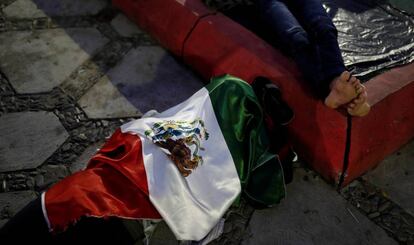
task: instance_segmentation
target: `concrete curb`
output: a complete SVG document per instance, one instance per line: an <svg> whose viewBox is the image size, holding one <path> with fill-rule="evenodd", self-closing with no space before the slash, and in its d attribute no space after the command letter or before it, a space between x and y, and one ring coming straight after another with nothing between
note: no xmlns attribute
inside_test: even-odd
<svg viewBox="0 0 414 245"><path fill-rule="evenodd" d="M346 184L378 164L380 160L410 140L414 135L414 110L409 110L414 104L412 96L414 92L414 72L404 72L405 79L396 78L392 83L394 87L399 89L388 90L375 78L367 83L368 91L383 91L369 98L372 103L372 112L367 117L348 119L345 113L328 109L319 101L312 97L306 89L294 63L252 33L230 19L205 7L200 0L153 0L149 1L137 0L113 0L113 4L124 12L128 17L153 36L165 47L181 58L198 72L207 80L213 76L228 73L250 82L258 75L266 76L272 79L282 89L284 98L296 112L296 118L289 127L292 141L298 154L328 181L338 183L342 178ZM395 69L381 76L389 76Z"/></svg>

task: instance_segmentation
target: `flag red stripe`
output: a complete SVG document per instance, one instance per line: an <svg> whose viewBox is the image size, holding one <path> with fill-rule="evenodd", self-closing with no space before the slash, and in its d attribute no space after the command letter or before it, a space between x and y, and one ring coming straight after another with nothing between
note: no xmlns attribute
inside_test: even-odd
<svg viewBox="0 0 414 245"><path fill-rule="evenodd" d="M65 229L68 225L77 221L83 216L107 217L112 216L137 219L160 219L161 217L149 200L149 193L147 183L147 179L142 156L142 146L140 137L117 130L102 148L90 161L86 170L71 175L55 185L46 192L45 199L46 211L53 231L60 231Z"/></svg>

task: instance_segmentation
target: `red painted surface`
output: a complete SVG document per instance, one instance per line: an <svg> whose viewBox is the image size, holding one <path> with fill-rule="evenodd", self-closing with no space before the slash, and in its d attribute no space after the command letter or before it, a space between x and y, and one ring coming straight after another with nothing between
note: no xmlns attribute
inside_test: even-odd
<svg viewBox="0 0 414 245"><path fill-rule="evenodd" d="M373 168L383 159L388 155L397 150L403 145L411 140L414 135L414 82L412 82L396 92L387 96L387 97L375 104L369 115L363 118L356 118L353 120L351 140L350 163L345 181L345 184L360 176L364 173ZM410 78L414 81L414 75Z"/></svg>
<svg viewBox="0 0 414 245"><path fill-rule="evenodd" d="M180 55L183 43L186 38L200 17L215 12L210 10L200 1L176 0L112 0L113 5L122 10L127 16L141 27L141 28L149 33L165 47L177 55Z"/></svg>
<svg viewBox="0 0 414 245"><path fill-rule="evenodd" d="M413 82L414 82L414 63L409 64L400 67L394 68L373 78L364 84L369 91L368 98L370 104L374 105L378 103L385 98L391 94L395 93L402 89L406 86Z"/></svg>
<svg viewBox="0 0 414 245"><path fill-rule="evenodd" d="M326 178L332 181L336 181L342 169L346 137L346 118L336 111L327 109L321 102L312 97L302 84L298 71L293 63L279 52L250 32L221 14L203 18L193 31L184 48L184 61L189 64L202 74L206 79L220 74L227 73L237 76L249 82L259 75L270 77L281 88L284 98L292 107L296 113L296 117L290 127L291 138L297 152L319 172Z"/></svg>
<svg viewBox="0 0 414 245"><path fill-rule="evenodd" d="M226 73L232 74L250 82L258 75L270 77L281 89L284 98L295 111L296 117L289 127L291 139L298 154L327 180L336 182L343 170L344 151L347 137L346 133L347 125L346 116L337 111L328 109L319 101L312 97L304 84L294 63L269 45L241 26L219 13L215 14L202 5L201 0L113 0L114 4L121 9L142 28L147 31L164 46L183 59L206 79ZM373 105L371 113L365 118L353 118L351 137L351 148L349 158L349 166L345 182L348 183L374 166L387 155L414 137L414 96L414 64L405 67L394 69L377 77L366 83L369 95L369 100Z"/></svg>

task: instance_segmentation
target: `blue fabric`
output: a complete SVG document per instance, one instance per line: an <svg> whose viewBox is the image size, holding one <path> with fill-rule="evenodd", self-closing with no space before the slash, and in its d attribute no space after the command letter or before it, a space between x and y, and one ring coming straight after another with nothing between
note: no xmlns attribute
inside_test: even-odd
<svg viewBox="0 0 414 245"><path fill-rule="evenodd" d="M257 0L256 4L261 17L284 50L291 54L302 72L305 78L311 85L317 95L323 98L329 93L329 84L331 80L346 70L344 64L337 40L337 31L331 19L321 4L320 0Z"/></svg>

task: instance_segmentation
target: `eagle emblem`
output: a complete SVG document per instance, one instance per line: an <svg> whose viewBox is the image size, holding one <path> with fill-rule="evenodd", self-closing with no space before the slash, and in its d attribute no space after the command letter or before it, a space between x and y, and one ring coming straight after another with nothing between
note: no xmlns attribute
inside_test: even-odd
<svg viewBox="0 0 414 245"><path fill-rule="evenodd" d="M205 127L204 121L200 119L196 119L192 121L176 120L167 120L154 123L150 130L145 130L145 135L152 140L153 143L168 151L167 155L171 161L175 164L182 176L186 177L191 174L193 170L197 168L198 165L203 163L203 158L199 155L200 151L206 150L201 145L201 140L208 140L209 135Z"/></svg>

